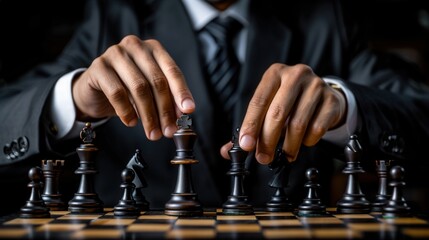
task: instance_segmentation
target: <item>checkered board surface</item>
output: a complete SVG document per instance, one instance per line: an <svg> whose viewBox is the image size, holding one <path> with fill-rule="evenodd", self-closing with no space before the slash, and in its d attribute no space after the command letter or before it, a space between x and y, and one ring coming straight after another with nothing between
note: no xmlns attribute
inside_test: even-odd
<svg viewBox="0 0 429 240"><path fill-rule="evenodd" d="M196 217L178 217L164 215L162 211L153 211L143 212L139 217L123 218L115 217L111 209L105 209L105 214L81 215L71 214L66 211L51 211L51 218L34 219L12 218L0 222L0 238L5 239L136 239L262 239L415 239L429 239L429 219L414 217L388 219L382 218L379 213L363 214L336 214L334 209L328 209L329 215L316 217L300 217L291 212L277 212L255 211L254 215L223 215L220 209L206 210L202 216Z"/></svg>

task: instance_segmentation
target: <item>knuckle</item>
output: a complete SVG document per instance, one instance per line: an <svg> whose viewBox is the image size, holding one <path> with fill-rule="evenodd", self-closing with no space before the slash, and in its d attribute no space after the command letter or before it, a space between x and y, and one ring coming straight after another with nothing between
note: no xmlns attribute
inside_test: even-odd
<svg viewBox="0 0 429 240"><path fill-rule="evenodd" d="M294 118L294 119L291 120L289 124L290 126L296 133L301 134L305 132L306 130L306 124L303 120Z"/></svg>
<svg viewBox="0 0 429 240"><path fill-rule="evenodd" d="M100 56L100 57L94 59L91 64L91 67L97 69L101 69L105 68L107 64L106 62L106 58L104 56Z"/></svg>
<svg viewBox="0 0 429 240"><path fill-rule="evenodd" d="M161 74L153 74L151 77L151 81L150 81L153 86L154 89L158 92L163 93L168 92L169 87L165 77Z"/></svg>
<svg viewBox="0 0 429 240"><path fill-rule="evenodd" d="M132 90L136 95L141 96L146 95L150 88L148 84L145 80L141 79L143 80L136 81L133 86Z"/></svg>
<svg viewBox="0 0 429 240"><path fill-rule="evenodd" d="M121 40L120 45L122 45L128 47L140 46L141 44L141 39L134 35L127 35Z"/></svg>
<svg viewBox="0 0 429 240"><path fill-rule="evenodd" d="M105 51L107 52L105 52L107 56L112 56L116 58L117 57L122 55L123 53L122 48L118 45L114 45L110 47Z"/></svg>
<svg viewBox="0 0 429 240"><path fill-rule="evenodd" d="M270 107L269 112L268 114L271 119L277 122L284 122L285 120L285 111L284 107L283 107L279 105L275 105L275 106Z"/></svg>
<svg viewBox="0 0 429 240"><path fill-rule="evenodd" d="M326 133L327 129L326 127L318 124L313 124L312 128L311 126L311 131L312 135L316 137L317 139L324 135ZM313 146L315 144L314 142Z"/></svg>
<svg viewBox="0 0 429 240"><path fill-rule="evenodd" d="M110 89L109 90L109 91L105 94L109 96L108 98L112 100L110 101L116 102L120 102L127 98L127 94L125 89L124 88L117 87Z"/></svg>
<svg viewBox="0 0 429 240"><path fill-rule="evenodd" d="M183 78L183 74L180 68L175 64L172 64L172 63L166 68L166 72L174 78L172 79L178 79Z"/></svg>
<svg viewBox="0 0 429 240"><path fill-rule="evenodd" d="M325 94L324 98L324 102L327 104L331 105L335 105L339 104L339 99L336 92L333 92L333 94Z"/></svg>
<svg viewBox="0 0 429 240"><path fill-rule="evenodd" d="M249 108L256 109L261 109L265 106L269 99L267 97L257 94L259 95L254 95L250 102L249 103Z"/></svg>
<svg viewBox="0 0 429 240"><path fill-rule="evenodd" d="M268 71L272 71L275 72L280 71L288 66L284 65L286 64L278 63L274 63L272 64L271 64L268 70Z"/></svg>
<svg viewBox="0 0 429 240"><path fill-rule="evenodd" d="M310 66L303 64L297 64L292 67L292 68L295 74L300 75L304 75L313 73L313 71Z"/></svg>
<svg viewBox="0 0 429 240"><path fill-rule="evenodd" d="M143 42L151 46L157 47L161 46L161 44L158 40L154 39L148 39Z"/></svg>
<svg viewBox="0 0 429 240"><path fill-rule="evenodd" d="M170 108L162 110L159 112L159 117L166 120L174 118L175 112L173 108Z"/></svg>

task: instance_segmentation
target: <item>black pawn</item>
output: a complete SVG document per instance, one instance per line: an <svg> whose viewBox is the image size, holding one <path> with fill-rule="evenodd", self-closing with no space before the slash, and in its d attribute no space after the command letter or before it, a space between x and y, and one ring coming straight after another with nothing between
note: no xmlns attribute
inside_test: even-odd
<svg viewBox="0 0 429 240"><path fill-rule="evenodd" d="M317 183L318 179L318 170L315 168L309 168L306 172L307 183L303 186L307 189L307 194L302 203L298 207L298 216L317 216L326 214L326 207L322 203L318 195L318 189L320 188L320 184Z"/></svg>
<svg viewBox="0 0 429 240"><path fill-rule="evenodd" d="M169 201L165 205L165 214L175 216L195 216L203 214L203 210L196 193L194 192L192 178L191 166L198 163L193 154L193 147L197 137L195 132L192 129L192 120L189 115L183 114L177 121L178 131L174 134L173 138L176 145L176 155L173 160L169 161L174 165L178 165L178 172L175 189Z"/></svg>
<svg viewBox="0 0 429 240"><path fill-rule="evenodd" d="M29 198L25 205L20 209L20 218L46 218L50 217L50 210L45 204L41 196L41 192L43 184L41 180L42 180L43 174L41 167L33 167L28 171L28 176L31 181L27 186L31 188L31 193Z"/></svg>
<svg viewBox="0 0 429 240"><path fill-rule="evenodd" d="M51 211L55 211L66 210L67 208L66 204L62 199L62 195L59 190L59 179L62 169L64 165L64 160L42 160L42 170L44 175L45 181L44 187L43 194L41 195L47 207L49 207Z"/></svg>
<svg viewBox="0 0 429 240"><path fill-rule="evenodd" d="M376 163L376 169L379 180L378 189L377 195L372 203L372 212L381 212L390 197L387 193L387 178L388 168L390 164L390 160L377 160Z"/></svg>
<svg viewBox="0 0 429 240"><path fill-rule="evenodd" d="M276 151L276 155L270 166L269 164L270 169L274 171L274 174L270 181L268 185L276 190L274 193L266 204L266 210L270 212L284 212L293 210L293 204L289 199L285 192L285 188L288 184L288 182L291 165L288 161L284 152L280 146Z"/></svg>
<svg viewBox="0 0 429 240"><path fill-rule="evenodd" d="M244 179L249 173L245 167L245 161L247 157L248 153L240 148L238 141L238 137L239 129L237 128L233 135L232 141L233 145L229 151L229 155L231 159L231 169L226 173L232 177L231 181L232 181L231 193L228 197L227 201L223 205L222 213L229 215L249 215L254 213L252 205L249 204L244 188Z"/></svg>
<svg viewBox="0 0 429 240"><path fill-rule="evenodd" d="M95 167L95 161L97 152L98 154L98 149L93 143L96 135L92 128L90 123L86 123L86 125L81 132L80 136L83 142L76 150L80 160L80 165L74 173L81 176L78 191L75 193L74 198L69 201L69 211L75 214L98 213L103 213L103 202L99 198L97 193L95 192L94 181L95 176L98 172Z"/></svg>
<svg viewBox="0 0 429 240"><path fill-rule="evenodd" d="M135 184L131 181L133 181L135 177L135 173L132 169L128 168L127 168L123 170L121 175L122 179L122 183L120 186L121 189L123 189L123 195L116 206L114 208L114 215L117 216L135 216L139 215L140 211L138 207L136 206L136 202L133 198L132 194L135 187Z"/></svg>
<svg viewBox="0 0 429 240"><path fill-rule="evenodd" d="M346 157L346 166L342 172L348 176L347 181L346 190L341 199L337 203L337 213L354 214L360 214L369 213L371 210L371 206L370 202L366 199L364 194L362 193L358 179L358 174L365 172L360 165L360 160L362 149L360 144L357 139L357 135L352 135L348 143L345 148L344 152Z"/></svg>
<svg viewBox="0 0 429 240"><path fill-rule="evenodd" d="M404 168L400 166L394 166L390 171L391 182L389 184L392 188L392 193L391 197L383 208L383 217L389 218L396 217L402 217L410 215L410 208L407 204L403 196L403 189L405 185L404 178Z"/></svg>
<svg viewBox="0 0 429 240"><path fill-rule="evenodd" d="M134 185L135 183L135 188L133 193L133 197L136 202L136 206L142 211L148 210L149 208L149 203L146 199L143 193L143 188L147 188L147 182L145 178L144 177L143 170L148 167L147 166L146 162L144 160L141 155L140 149L136 149L135 153L128 163L127 168L134 170L136 176L133 181Z"/></svg>

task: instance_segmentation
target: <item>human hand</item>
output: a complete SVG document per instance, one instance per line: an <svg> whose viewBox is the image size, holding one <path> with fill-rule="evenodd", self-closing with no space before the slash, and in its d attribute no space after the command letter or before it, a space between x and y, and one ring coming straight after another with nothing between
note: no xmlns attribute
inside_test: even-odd
<svg viewBox="0 0 429 240"><path fill-rule="evenodd" d="M336 127L343 123L347 112L347 103L344 95L331 87L315 74L310 67L302 64L291 66L280 64L273 64L264 74L249 104L240 130L239 141L241 148L246 151L255 151L255 158L262 164L268 164L272 161L279 138L284 138L282 147L289 161L295 161L301 145L312 146L316 144L328 130ZM222 146L221 153L223 157L228 158L228 151L231 143Z"/></svg>
<svg viewBox="0 0 429 240"><path fill-rule="evenodd" d="M89 68L74 80L72 89L73 97L77 111L77 120L97 119L117 115L126 126L135 126L140 118L144 127L146 136L151 140L157 140L163 136L172 137L177 128L175 123L178 116L182 113L192 113L195 109L195 103L181 71L174 61L158 41L154 40L141 41L138 37L130 35L123 38L121 42L108 48L104 53L93 61Z"/></svg>

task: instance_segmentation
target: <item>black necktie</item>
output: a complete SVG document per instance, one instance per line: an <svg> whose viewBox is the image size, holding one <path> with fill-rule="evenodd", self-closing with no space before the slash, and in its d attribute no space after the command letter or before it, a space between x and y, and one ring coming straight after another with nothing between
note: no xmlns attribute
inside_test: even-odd
<svg viewBox="0 0 429 240"><path fill-rule="evenodd" d="M205 26L204 30L212 37L217 46L216 51L213 58L209 60L206 64L207 73L211 81L214 92L218 98L218 103L222 106L222 110L227 113L231 110L237 99L235 92L240 68L240 64L235 53L232 43L234 37L242 27L241 23L231 17L221 18L217 17Z"/></svg>

